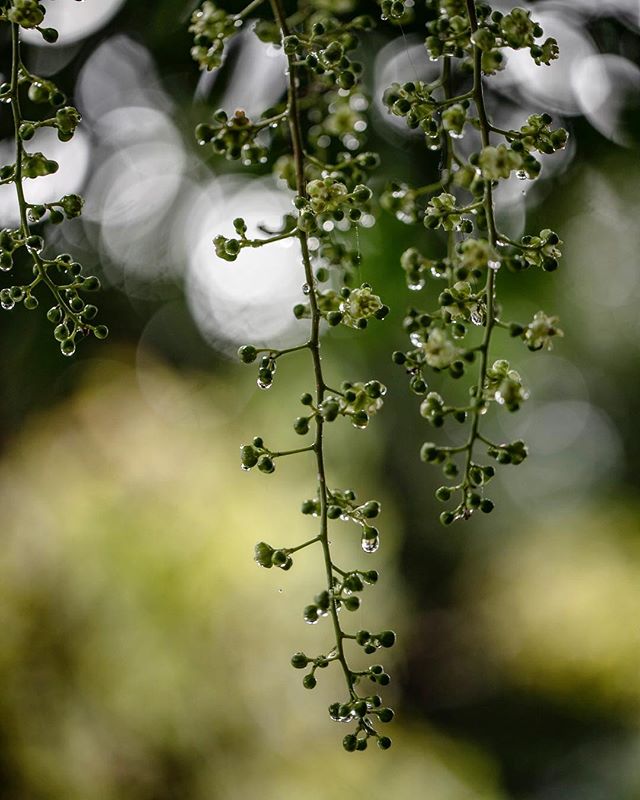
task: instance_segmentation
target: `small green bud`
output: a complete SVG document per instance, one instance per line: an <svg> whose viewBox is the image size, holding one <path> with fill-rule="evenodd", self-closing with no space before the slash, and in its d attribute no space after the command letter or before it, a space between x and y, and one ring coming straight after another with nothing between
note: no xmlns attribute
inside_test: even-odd
<svg viewBox="0 0 640 800"><path fill-rule="evenodd" d="M432 442L425 442L422 446L420 452L420 457L422 461L426 463L430 463L436 461L438 457L439 453L439 448Z"/></svg>
<svg viewBox="0 0 640 800"><path fill-rule="evenodd" d="M269 474L275 472L275 465L271 457L267 455L263 454L259 458L257 462L258 469L265 474Z"/></svg>
<svg viewBox="0 0 640 800"><path fill-rule="evenodd" d="M491 513L494 508L494 503L488 499L483 499L480 505L480 510L484 513Z"/></svg>
<svg viewBox="0 0 640 800"><path fill-rule="evenodd" d="M254 346L250 345L243 345L237 350L238 357L242 362L247 364L252 362L256 360L258 354L257 350Z"/></svg>
<svg viewBox="0 0 640 800"><path fill-rule="evenodd" d="M371 639L371 635L368 631L364 630L359 630L356 634L355 639L358 645L363 646Z"/></svg>
<svg viewBox="0 0 640 800"><path fill-rule="evenodd" d="M35 126L31 123L25 122L20 125L19 132L20 139L26 141L32 139L35 133Z"/></svg>
<svg viewBox="0 0 640 800"><path fill-rule="evenodd" d="M258 463L259 455L256 450L252 445L243 445L241 448L241 464L243 468L248 469L252 468Z"/></svg>
<svg viewBox="0 0 640 800"><path fill-rule="evenodd" d="M356 714L360 717L364 717L368 710L366 701L361 699L355 702L353 708Z"/></svg>
<svg viewBox="0 0 640 800"><path fill-rule="evenodd" d="M316 502L312 500L305 500L301 505L301 513L306 515L310 515L316 512Z"/></svg>
<svg viewBox="0 0 640 800"><path fill-rule="evenodd" d="M272 557L274 553L274 549L265 542L260 542L255 545L254 554L254 559L259 566L266 568L270 568L273 566Z"/></svg>
<svg viewBox="0 0 640 800"><path fill-rule="evenodd" d="M317 622L319 618L318 608L314 605L309 605L304 608L303 615L304 621L310 624L313 624Z"/></svg>
<svg viewBox="0 0 640 800"><path fill-rule="evenodd" d="M356 736L352 734L347 734L343 739L343 745L344 749L348 752L354 752L357 748L358 741Z"/></svg>
<svg viewBox="0 0 640 800"><path fill-rule="evenodd" d="M308 689L312 689L316 687L317 683L316 679L313 674L309 674L303 677L303 684L304 688Z"/></svg>
<svg viewBox="0 0 640 800"><path fill-rule="evenodd" d="M344 599L344 605L347 610L352 611L357 610L360 606L360 598L354 595L350 595Z"/></svg>
<svg viewBox="0 0 640 800"><path fill-rule="evenodd" d="M309 661L308 657L304 653L299 651L294 654L291 659L291 664L294 668L299 669L305 669Z"/></svg>

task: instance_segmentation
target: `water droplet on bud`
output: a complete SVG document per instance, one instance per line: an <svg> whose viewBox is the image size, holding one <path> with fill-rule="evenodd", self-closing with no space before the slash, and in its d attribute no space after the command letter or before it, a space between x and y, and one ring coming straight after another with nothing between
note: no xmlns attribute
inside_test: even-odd
<svg viewBox="0 0 640 800"><path fill-rule="evenodd" d="M380 541L378 536L372 539L362 538L361 543L362 550L366 553L375 553L379 548Z"/></svg>

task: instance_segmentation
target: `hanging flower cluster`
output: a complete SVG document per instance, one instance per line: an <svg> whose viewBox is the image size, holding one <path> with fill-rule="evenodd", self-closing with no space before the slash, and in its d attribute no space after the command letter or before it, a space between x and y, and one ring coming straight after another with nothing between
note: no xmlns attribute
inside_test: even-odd
<svg viewBox="0 0 640 800"><path fill-rule="evenodd" d="M428 148L442 150L440 179L424 188L392 183L383 196L383 205L405 223L422 223L429 230L445 232L446 252L438 259L424 257L415 246L404 252L400 261L410 289L423 292L435 302L428 311L411 307L403 323L412 345L406 352L394 352L393 360L407 370L412 391L423 397L419 413L437 429L450 419L469 428L460 445L446 446L427 441L421 448L422 460L439 465L448 481L435 492L442 502L455 501L454 507L440 514L443 524L470 517L476 509L489 513L494 504L486 495L486 486L496 472L479 451L502 464L520 464L528 454L524 442L494 443L483 434L481 422L490 405L497 404L514 413L529 396L519 374L505 359L496 359L491 351L494 331L503 329L533 350L550 349L555 338L563 335L556 318L539 311L528 325L507 320L495 293L499 272L538 268L548 273L558 269L562 242L550 228L514 241L497 228L493 195L498 184L514 174L524 180L535 180L542 170L538 154L550 154L566 146L567 131L551 128L552 119L547 113L531 115L519 130L501 130L488 117L484 94L484 77L505 67L505 49L527 50L536 64L548 64L559 55L556 41L543 37L543 30L528 11L518 8L504 14L474 0L428 0L429 19L425 44L429 58L442 62L441 77L432 83L414 81L390 86L383 97L390 113L403 118L409 127L423 130ZM430 370L447 373L456 380L473 371L468 402L460 406L446 403L439 393L429 391ZM457 141L467 134L477 145L467 160L461 156Z"/></svg>
<svg viewBox="0 0 640 800"><path fill-rule="evenodd" d="M286 99L253 121L240 108L231 116L221 109L196 129L197 140L218 154L250 164L272 161L274 176L293 192L291 213L286 215L278 229L261 238L249 238L244 218L234 220L235 237L214 236L215 251L222 260L234 262L245 248L258 248L289 238L299 242L303 301L293 308L294 317L309 320L309 337L300 345L283 350L246 344L238 350L240 361L258 366L257 384L262 390L272 387L280 359L295 351L309 353L315 389L299 398L304 410L293 422L294 433L311 439L309 445L278 451L259 436L241 447L241 468L271 474L282 457L310 458L309 471L316 479L315 496L302 504L302 514L313 519L317 534L297 545L276 545L260 540L253 554L259 567L291 570L298 552L313 547L320 551L327 582L303 609L303 621L313 625L326 618L331 622L331 642L318 656L295 652L291 661L294 668L304 670L303 687L314 689L320 671L334 664L344 676L345 697L329 706L330 718L355 726L342 742L347 751L365 750L370 739L386 750L392 741L379 732L379 724L391 722L394 713L374 690L389 683L389 675L379 663L361 669L351 665L359 650L367 656L396 643L393 631L348 630L342 612L357 612L364 589L378 582L377 571L337 565L330 539L330 527L337 521L349 522L366 554L378 550L381 531L372 522L382 510L377 500L357 501L354 490L331 489L326 472L326 425L345 421L362 430L382 407L386 389L378 380L344 381L338 390L327 385L321 353L321 325L343 325L355 333L364 330L371 320L383 320L389 310L372 286L359 280L359 248L350 233L371 215L372 192L368 185L369 174L380 163L376 154L364 150L367 102L358 85L362 67L352 56L360 35L374 26L372 17L352 15L352 3L344 0L308 0L289 18L280 0L271 0L254 29L261 41L283 47L287 59L288 89ZM192 14L193 55L203 69L220 66L225 43L247 17L264 4L253 2L239 14L231 15L207 0Z"/></svg>
<svg viewBox="0 0 640 800"><path fill-rule="evenodd" d="M15 162L0 166L0 185L11 184L15 185L19 222L17 227L0 230L0 271L11 274L14 284L0 288L0 304L4 310L12 310L20 303L27 311L37 309L44 293L49 295L51 304L46 317L54 326L54 335L64 356L72 356L79 340L91 334L101 340L109 334L106 326L95 322L98 308L84 296L100 289L100 280L95 276L84 274L83 266L66 253L54 255L47 251L44 238L44 223L57 224L82 214L83 200L78 194L68 194L53 202L33 204L27 200L28 192L25 181L56 173L60 165L39 151L29 151L27 143L34 138L38 129L53 128L61 142L67 142L72 138L81 119L78 110L66 104L65 95L49 80L33 74L22 63L20 35L21 29L36 29L49 44L57 41L58 33L54 28L44 27L45 7L34 0L10 0L0 4L0 26L6 24L11 30L12 53L10 81L0 85L0 102L8 104L12 111L15 141ZM33 104L51 109L40 119L25 119L22 113L21 100L24 93Z"/></svg>

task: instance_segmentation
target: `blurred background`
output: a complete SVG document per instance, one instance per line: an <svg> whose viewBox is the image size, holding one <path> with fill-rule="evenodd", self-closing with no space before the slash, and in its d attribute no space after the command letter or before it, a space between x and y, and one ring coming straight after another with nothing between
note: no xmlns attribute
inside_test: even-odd
<svg viewBox="0 0 640 800"><path fill-rule="evenodd" d="M292 571L275 575L252 563L256 540L291 546L313 534L313 524L298 513L299 501L313 494L313 472L288 459L273 477L240 472L237 447L256 433L284 447L300 442L290 427L312 379L304 355L284 361L269 393L257 390L254 370L233 360L237 345L299 342L304 333L289 311L303 296L295 249L282 245L245 253L234 265L217 260L210 240L240 212L251 223L275 224L291 202L266 169L240 170L199 150L191 130L217 106L259 113L283 94L282 56L246 30L237 37L220 74L200 76L190 57L186 24L194 3L171 0L54 0L47 18L62 34L56 47L31 38L24 57L33 72L52 77L74 98L85 122L71 143L61 145L43 130L37 146L61 162L60 172L27 186L33 202L80 190L86 199L85 216L45 233L52 252L69 251L102 278L101 317L112 329L108 342L84 342L72 361L61 356L43 314L18 309L0 315L2 345L0 400L0 799L5 800L205 800L425 796L432 800L638 800L640 796L640 358L640 67L640 5L637 0L547 0L531 4L547 35L557 36L562 57L550 67L535 68L526 57L510 56L507 71L488 82L491 111L501 127L518 127L529 113L547 111L572 134L567 150L545 159L541 181L505 183L497 197L500 225L514 236L552 226L566 243L560 270L552 275L500 275L499 290L509 318L527 320L540 308L560 316L565 335L550 354L531 353L510 339L495 344L521 371L533 394L518 415L497 414L491 422L497 437L523 436L532 454L520 468L502 468L495 482L496 513L445 530L436 523L438 472L418 462L419 443L432 436L389 353L406 346L400 323L407 304L422 302L405 289L398 256L410 244L438 254L439 238L380 213L375 226L361 232L362 274L392 307L392 314L364 336L336 330L326 339L326 364L334 380L379 378L391 388L384 410L367 432L329 429L330 482L383 501L382 549L364 560L347 527L334 530L342 561L382 570L382 581L366 598L359 624L400 633L390 662L394 749L346 755L339 743L345 731L329 720L325 707L342 693L337 675L323 675L315 692L305 691L288 661L293 650L323 651L329 632L302 624L302 608L323 585L314 554L301 553ZM376 180L433 181L438 157L383 111L380 98L386 84L432 73L417 28L380 28L362 47L371 103L367 143L383 157ZM11 187L0 187L0 226L11 224L17 211ZM11 148L9 113L0 113L0 155Z"/></svg>

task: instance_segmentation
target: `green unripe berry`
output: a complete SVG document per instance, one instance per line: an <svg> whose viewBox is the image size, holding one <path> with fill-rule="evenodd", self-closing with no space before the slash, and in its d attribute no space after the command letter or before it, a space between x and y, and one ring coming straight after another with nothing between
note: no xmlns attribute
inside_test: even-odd
<svg viewBox="0 0 640 800"><path fill-rule="evenodd" d="M377 743L379 748L383 750L390 749L392 742L390 738L386 736L383 736L378 739Z"/></svg>
<svg viewBox="0 0 640 800"><path fill-rule="evenodd" d="M396 633L390 630L386 630L381 633L377 637L382 647L386 648L390 648L394 645L396 640Z"/></svg>
<svg viewBox="0 0 640 800"><path fill-rule="evenodd" d="M382 708L378 713L378 717L381 723L388 723L392 721L395 715L391 708Z"/></svg>
<svg viewBox="0 0 640 800"><path fill-rule="evenodd" d="M491 513L494 508L494 503L488 499L484 499L480 505L480 510L484 513Z"/></svg>

